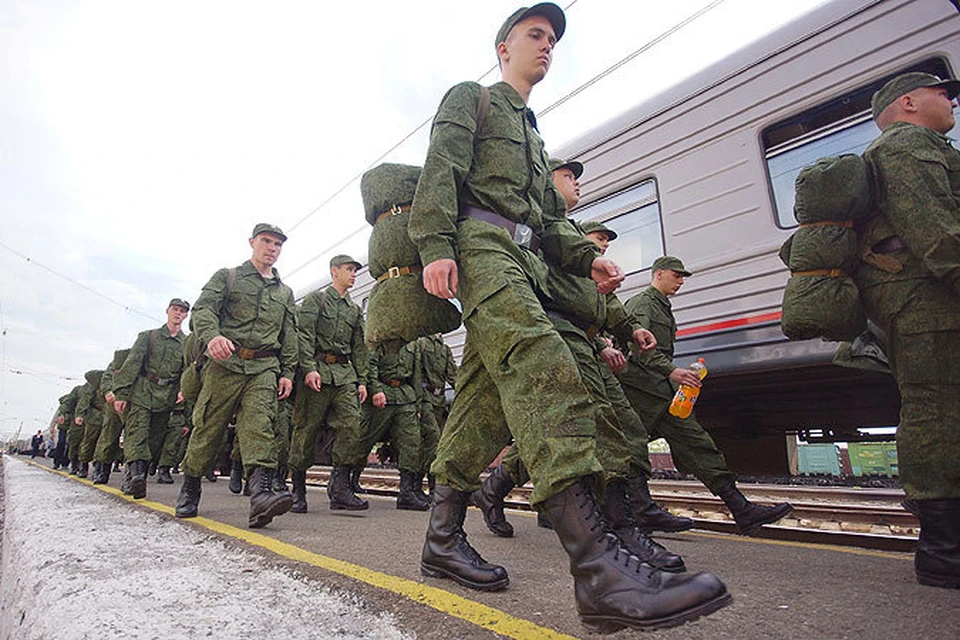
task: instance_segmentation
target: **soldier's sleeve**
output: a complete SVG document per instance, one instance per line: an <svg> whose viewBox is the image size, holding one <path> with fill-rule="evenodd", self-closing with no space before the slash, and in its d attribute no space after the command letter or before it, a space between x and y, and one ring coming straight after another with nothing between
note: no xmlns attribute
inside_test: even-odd
<svg viewBox="0 0 960 640"><path fill-rule="evenodd" d="M645 352L640 352L634 344L630 343L630 358L637 364L645 368L659 373L666 378L672 373L675 368L674 363L659 349L655 348ZM636 319L641 327L651 327L650 316L651 312L648 299L644 296L638 295L629 301L625 307Z"/></svg>
<svg viewBox="0 0 960 640"><path fill-rule="evenodd" d="M214 338L220 335L220 313L227 295L227 280L229 269L225 268L217 271L203 288L202 292L191 313L194 325L194 330L200 340L207 344Z"/></svg>
<svg viewBox="0 0 960 640"><path fill-rule="evenodd" d="M369 353L365 342L364 325L362 314L358 314L358 320L355 326L351 339L351 357L356 373L358 380L361 384L365 384L368 375Z"/></svg>
<svg viewBox="0 0 960 640"><path fill-rule="evenodd" d="M377 393L385 392L385 388L379 377L379 371L380 355L378 348L368 351L367 384L369 397Z"/></svg>
<svg viewBox="0 0 960 640"><path fill-rule="evenodd" d="M922 259L931 272L956 294L960 296L960 206L951 189L948 161L944 153L928 136L912 136L911 147L892 154L880 153L874 156L882 179L882 209L894 229L912 253Z"/></svg>
<svg viewBox="0 0 960 640"><path fill-rule="evenodd" d="M457 365L451 349L444 343L443 348L446 358L446 364L444 373L444 377L447 383L449 383L452 388L455 388L455 384L457 372Z"/></svg>
<svg viewBox="0 0 960 640"><path fill-rule="evenodd" d="M316 324L323 295L313 292L304 298L298 312L299 359L300 368L304 375L308 373L317 371L317 364L314 356L316 351Z"/></svg>
<svg viewBox="0 0 960 640"><path fill-rule="evenodd" d="M410 237L419 250L422 264L427 265L439 259L456 259L455 237L459 212L460 189L473 163L474 137L476 126L476 115L480 98L480 84L469 82L454 86L445 95L434 118L427 154L415 194L408 228Z"/></svg>
<svg viewBox="0 0 960 640"><path fill-rule="evenodd" d="M101 388L105 390L104 396L108 392L112 391L115 377L115 369L114 364L112 361L104 371L101 381Z"/></svg>
<svg viewBox="0 0 960 640"><path fill-rule="evenodd" d="M595 244L578 229L566 218L562 197L553 185L552 180L548 180L544 199L543 220L544 227L541 245L545 260L564 271L590 278L592 262L601 255Z"/></svg>
<svg viewBox="0 0 960 640"><path fill-rule="evenodd" d="M75 416L83 417L89 409L92 399L92 395L96 391L91 389L91 385L85 384L78 395L77 404L75 408Z"/></svg>
<svg viewBox="0 0 960 640"><path fill-rule="evenodd" d="M625 344L631 343L633 332L638 329L644 328L640 322L633 314L629 313L616 295L612 293L605 296L606 302L607 315L605 321L604 328L608 331L619 341Z"/></svg>
<svg viewBox="0 0 960 640"><path fill-rule="evenodd" d="M418 403L424 399L425 393L423 386L423 371L422 348L419 340L411 342L414 358L412 382Z"/></svg>
<svg viewBox="0 0 960 640"><path fill-rule="evenodd" d="M126 359L113 376L114 396L116 400L127 401L136 380L143 368L147 352L150 331L144 331L139 334Z"/></svg>
<svg viewBox="0 0 960 640"><path fill-rule="evenodd" d="M293 291L287 286L288 295L282 328L280 336L281 350L280 358L281 370L280 377L287 378L293 381L295 374L300 354L296 309Z"/></svg>

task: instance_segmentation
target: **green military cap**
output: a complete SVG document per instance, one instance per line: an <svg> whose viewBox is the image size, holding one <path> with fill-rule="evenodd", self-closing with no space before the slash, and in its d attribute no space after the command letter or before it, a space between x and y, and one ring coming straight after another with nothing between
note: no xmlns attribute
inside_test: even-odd
<svg viewBox="0 0 960 640"><path fill-rule="evenodd" d="M960 81L954 80L943 80L935 75L919 72L912 72L897 76L889 81L874 94L871 102L873 119L875 119L889 106L900 97L918 88L935 88L942 87L946 89L951 100L960 93Z"/></svg>
<svg viewBox="0 0 960 640"><path fill-rule="evenodd" d="M188 311L189 311L191 307L189 303L185 300L180 298L174 298L169 301L168 308L171 306L178 306L182 307Z"/></svg>
<svg viewBox="0 0 960 640"><path fill-rule="evenodd" d="M266 223L258 223L254 228L251 237L252 238L262 233L269 233L280 237L285 243L287 237L278 226Z"/></svg>
<svg viewBox="0 0 960 640"><path fill-rule="evenodd" d="M550 158L548 161L548 166L551 172L562 168L566 168L570 169L576 179L578 179L583 175L584 168L583 164L575 160L567 161L557 158Z"/></svg>
<svg viewBox="0 0 960 640"><path fill-rule="evenodd" d="M581 228L585 234L588 234L597 232L601 232L607 235L609 241L615 240L619 235L599 221L588 221L581 224Z"/></svg>
<svg viewBox="0 0 960 640"><path fill-rule="evenodd" d="M531 16L537 15L545 17L552 25L556 41L560 40L565 30L565 17L562 9L554 3L545 2L529 7L522 7L509 16L498 31L495 43L495 47L506 40L509 33L516 24Z"/></svg>
<svg viewBox="0 0 960 640"><path fill-rule="evenodd" d="M672 270L684 276L690 276L693 274L685 268L684 265L680 259L672 256L663 256L656 259L652 266L652 271L654 272L658 270Z"/></svg>
<svg viewBox="0 0 960 640"><path fill-rule="evenodd" d="M330 262L330 267L339 266L347 264L354 264L358 270L362 267L361 263L355 260L348 255L344 254L340 254L333 257Z"/></svg>

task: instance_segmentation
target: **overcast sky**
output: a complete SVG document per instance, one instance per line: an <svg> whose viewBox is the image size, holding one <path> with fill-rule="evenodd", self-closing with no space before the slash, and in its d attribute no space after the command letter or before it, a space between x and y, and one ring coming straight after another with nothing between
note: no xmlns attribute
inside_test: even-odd
<svg viewBox="0 0 960 640"><path fill-rule="evenodd" d="M81 382L84 370L106 367L114 349L130 346L139 331L161 325L167 300L181 296L193 302L214 270L247 260L249 231L260 220L278 224L290 234L277 267L295 291L324 276L333 248L362 257L366 252L367 231L356 177L432 116L445 90L461 80L477 80L497 65L493 40L500 23L518 6L509 1L319 2L0 0L0 440L12 436L23 423L22 438L47 425L62 395ZM812 8L823 0L671 0L576 0L568 7L568 30L558 46L550 74L534 91L530 106L539 111L700 11L701 15L577 97L538 119L549 149L558 146ZM383 160L422 164L429 127L423 127ZM499 79L494 71L482 79L487 85Z"/></svg>

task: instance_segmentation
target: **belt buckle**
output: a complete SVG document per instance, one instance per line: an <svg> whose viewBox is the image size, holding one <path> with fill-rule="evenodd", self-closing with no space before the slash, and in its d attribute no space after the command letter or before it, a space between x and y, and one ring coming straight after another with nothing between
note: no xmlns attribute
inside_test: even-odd
<svg viewBox="0 0 960 640"><path fill-rule="evenodd" d="M237 352L237 356L241 359L253 359L255 352L254 350L249 348L241 347Z"/></svg>
<svg viewBox="0 0 960 640"><path fill-rule="evenodd" d="M398 215L402 213L402 209L399 204L395 204L391 206L390 210L389 210L392 216L394 216Z"/></svg>
<svg viewBox="0 0 960 640"><path fill-rule="evenodd" d="M388 268L388 278L391 279L400 277L400 268L395 266Z"/></svg>
<svg viewBox="0 0 960 640"><path fill-rule="evenodd" d="M517 223L513 235L513 240L520 246L529 249L533 236L532 228L522 223Z"/></svg>

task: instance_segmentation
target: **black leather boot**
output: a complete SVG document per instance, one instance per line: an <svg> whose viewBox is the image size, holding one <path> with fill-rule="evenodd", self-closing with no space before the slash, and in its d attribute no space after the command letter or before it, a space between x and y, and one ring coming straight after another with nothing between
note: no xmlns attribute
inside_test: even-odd
<svg viewBox="0 0 960 640"><path fill-rule="evenodd" d="M217 477L215 468L211 468L204 477L210 482L213 483L217 482Z"/></svg>
<svg viewBox="0 0 960 640"><path fill-rule="evenodd" d="M70 460L70 464L69 475L77 475L80 469L80 465L79 460L74 459Z"/></svg>
<svg viewBox="0 0 960 640"><path fill-rule="evenodd" d="M293 488L292 496L293 502L290 511L293 513L307 513L308 507L306 497L306 470L298 470L294 469L290 471Z"/></svg>
<svg viewBox="0 0 960 640"><path fill-rule="evenodd" d="M148 475L151 477L157 474L158 467L157 462L151 460L148 465Z"/></svg>
<svg viewBox="0 0 960 640"><path fill-rule="evenodd" d="M278 467L273 477L273 484L272 488L275 493L288 493L289 491L286 482L287 469L286 464Z"/></svg>
<svg viewBox="0 0 960 640"><path fill-rule="evenodd" d="M112 463L108 462L103 462L105 463L101 463L101 484L108 484L111 475Z"/></svg>
<svg viewBox="0 0 960 640"><path fill-rule="evenodd" d="M116 472L120 472L124 469L122 469L123 466L121 461L116 461L114 462L113 471Z"/></svg>
<svg viewBox="0 0 960 640"><path fill-rule="evenodd" d="M497 536L508 538L513 536L514 530L511 524L506 520L504 512L504 499L516 485L504 466L500 464L493 470L483 482L481 488L470 494L470 502L481 510L487 528Z"/></svg>
<svg viewBox="0 0 960 640"><path fill-rule="evenodd" d="M240 460L233 460L232 463L228 486L229 492L236 494L240 494L243 488L244 473L242 461Z"/></svg>
<svg viewBox="0 0 960 640"><path fill-rule="evenodd" d="M577 606L582 623L593 632L610 633L625 627L648 629L672 627L708 614L730 603L731 597L721 580L708 573L682 574L662 572L641 561L622 546L617 536L607 530L592 490L592 478L582 478L579 482L545 500L541 505L548 515L560 540L569 556L571 573L574 579Z"/></svg>
<svg viewBox="0 0 960 640"><path fill-rule="evenodd" d="M918 546L915 555L915 568L917 580L920 584L943 588L960 589L960 499L917 500L921 527Z"/></svg>
<svg viewBox="0 0 960 640"><path fill-rule="evenodd" d="M102 475L102 463L95 461L93 463L93 473L91 478L94 485L103 484L101 479Z"/></svg>
<svg viewBox="0 0 960 640"><path fill-rule="evenodd" d="M553 526L550 521L548 516L542 511L537 511L537 527L544 528L549 530L553 530Z"/></svg>
<svg viewBox="0 0 960 640"><path fill-rule="evenodd" d="M148 461L144 460L136 460L132 462L131 475L131 494L134 499L141 499L145 497L147 492L147 481Z"/></svg>
<svg viewBox="0 0 960 640"><path fill-rule="evenodd" d="M331 474L328 489L331 510L349 510L354 511L369 509L369 503L365 500L358 498L350 489L350 466L340 466L334 468Z"/></svg>
<svg viewBox="0 0 960 640"><path fill-rule="evenodd" d="M124 465L122 478L120 488L124 495L131 495L132 473L132 462L131 462Z"/></svg>
<svg viewBox="0 0 960 640"><path fill-rule="evenodd" d="M291 508L293 501L292 497L288 492L276 493L272 490L276 470L263 467L254 467L250 475L251 497L248 524L249 528L261 528L265 526L275 518L287 512Z"/></svg>
<svg viewBox="0 0 960 640"><path fill-rule="evenodd" d="M77 477L82 478L86 478L88 474L89 468L89 462L83 462L79 464L79 468L77 473Z"/></svg>
<svg viewBox="0 0 960 640"><path fill-rule="evenodd" d="M788 503L781 503L771 506L758 505L749 501L739 490L736 486L735 481L731 480L728 484L724 485L717 494L729 509L740 531L745 535L752 535L763 525L773 523L790 514L794 508Z"/></svg>
<svg viewBox="0 0 960 640"><path fill-rule="evenodd" d="M431 473L427 473L427 477L429 496L432 499L434 489L436 485L436 480L435 475Z"/></svg>
<svg viewBox="0 0 960 640"><path fill-rule="evenodd" d="M430 497L423 490L423 480L425 475L422 471L417 473L413 474L413 486L414 490L420 499L429 505Z"/></svg>
<svg viewBox="0 0 960 640"><path fill-rule="evenodd" d="M198 507L201 495L201 478L198 476L192 476L184 474L183 483L177 500L175 514L179 518L191 518L198 516Z"/></svg>
<svg viewBox="0 0 960 640"><path fill-rule="evenodd" d="M167 466L159 466L157 476L157 484L173 484L174 480L171 473L171 467Z"/></svg>
<svg viewBox="0 0 960 640"><path fill-rule="evenodd" d="M640 476L628 479L628 495L634 518L639 529L647 534L655 531L666 532L678 532L691 529L694 525L694 521L690 518L675 516L660 507L652 498L650 494L647 478Z"/></svg>
<svg viewBox="0 0 960 640"><path fill-rule="evenodd" d="M627 481L622 479L613 479L608 482L604 494L603 512L608 524L626 549L645 562L660 570L671 572L682 572L686 570L683 560L680 556L672 553L650 538L637 527L627 496Z"/></svg>
<svg viewBox="0 0 960 640"><path fill-rule="evenodd" d="M469 493L457 491L448 486L438 484L435 487L427 534L421 557L421 573L427 577L449 578L466 587L484 591L500 591L509 585L506 569L500 566L487 563L469 543L462 527L465 517Z"/></svg>
<svg viewBox="0 0 960 640"><path fill-rule="evenodd" d="M430 507L429 503L425 498L421 499L420 495L416 490L416 483L419 481L422 486L422 477L412 472L400 470L400 488L396 504L396 508L402 510L427 511Z"/></svg>
<svg viewBox="0 0 960 640"><path fill-rule="evenodd" d="M366 493L366 490L362 488L359 481L365 465L352 465L350 468L350 486L353 493L358 495Z"/></svg>

